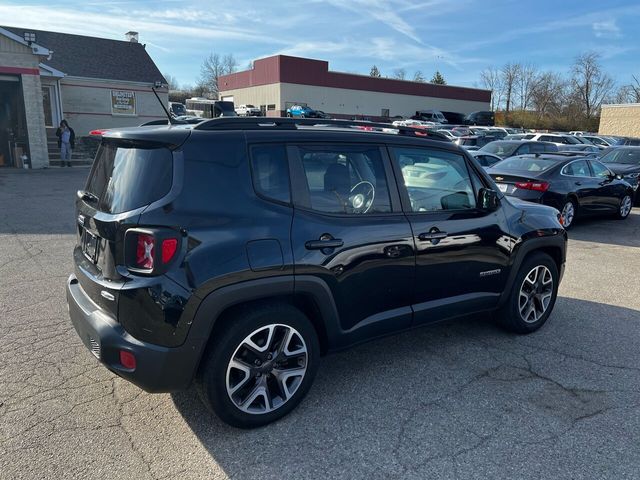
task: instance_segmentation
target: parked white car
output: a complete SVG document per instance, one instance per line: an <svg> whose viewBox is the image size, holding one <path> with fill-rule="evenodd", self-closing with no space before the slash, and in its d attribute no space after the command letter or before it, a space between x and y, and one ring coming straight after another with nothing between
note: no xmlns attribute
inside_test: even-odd
<svg viewBox="0 0 640 480"><path fill-rule="evenodd" d="M559 146L566 145L579 145L583 143L576 139L573 135L563 134L541 133L537 133L535 134L528 134L525 138L526 140L541 141L553 143Z"/></svg>
<svg viewBox="0 0 640 480"><path fill-rule="evenodd" d="M261 110L253 105L249 104L243 104L235 108L235 111L238 116L261 116Z"/></svg>

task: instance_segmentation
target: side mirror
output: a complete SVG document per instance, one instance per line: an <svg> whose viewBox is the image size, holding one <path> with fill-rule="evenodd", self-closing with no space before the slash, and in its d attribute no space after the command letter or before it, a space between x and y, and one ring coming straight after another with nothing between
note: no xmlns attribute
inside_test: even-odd
<svg viewBox="0 0 640 480"><path fill-rule="evenodd" d="M498 193L494 190L487 188L481 188L478 194L478 207L484 210L491 211L498 209L499 204Z"/></svg>

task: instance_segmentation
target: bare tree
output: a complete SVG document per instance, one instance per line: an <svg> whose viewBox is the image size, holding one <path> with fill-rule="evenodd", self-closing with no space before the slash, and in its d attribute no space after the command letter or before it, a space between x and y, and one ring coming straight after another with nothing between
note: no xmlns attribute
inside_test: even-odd
<svg viewBox="0 0 640 480"><path fill-rule="evenodd" d="M560 74L553 72L545 72L538 75L536 83L531 92L531 106L537 111L539 119L547 115L560 113L564 104L566 83Z"/></svg>
<svg viewBox="0 0 640 480"><path fill-rule="evenodd" d="M531 104L532 96L534 90L539 76L537 69L531 64L525 64L520 66L518 74L516 78L516 85L520 102L520 110L527 110Z"/></svg>
<svg viewBox="0 0 640 480"><path fill-rule="evenodd" d="M492 91L491 104L491 110L495 111L500 108L502 101L503 90L502 77L500 71L494 67L488 67L480 73L481 86L486 89Z"/></svg>
<svg viewBox="0 0 640 480"><path fill-rule="evenodd" d="M426 80L424 77L424 76L420 70L417 70L414 74L413 81L416 82L425 82Z"/></svg>
<svg viewBox="0 0 640 480"><path fill-rule="evenodd" d="M165 73L166 74L162 74L167 82L168 88L170 91L173 90L178 90L180 89L179 84L176 78L173 76L169 74Z"/></svg>
<svg viewBox="0 0 640 480"><path fill-rule="evenodd" d="M612 78L602 71L599 61L599 54L592 52L581 54L577 57L574 64L571 69L571 83L576 100L579 101L582 112L589 120L597 114L603 102L612 91L614 87L614 82Z"/></svg>
<svg viewBox="0 0 640 480"><path fill-rule="evenodd" d="M203 90L206 95L217 97L219 92L218 83L218 77L234 72L237 68L237 62L232 54L228 54L223 57L216 53L212 53L202 62L200 78L195 90Z"/></svg>
<svg viewBox="0 0 640 480"><path fill-rule="evenodd" d="M508 114L511 109L515 89L519 79L521 68L520 64L509 62L503 66L501 71L502 77L502 81L506 105L505 106L505 113Z"/></svg>
<svg viewBox="0 0 640 480"><path fill-rule="evenodd" d="M398 68L393 71L393 78L401 80L405 80L406 78L406 70L403 68Z"/></svg>

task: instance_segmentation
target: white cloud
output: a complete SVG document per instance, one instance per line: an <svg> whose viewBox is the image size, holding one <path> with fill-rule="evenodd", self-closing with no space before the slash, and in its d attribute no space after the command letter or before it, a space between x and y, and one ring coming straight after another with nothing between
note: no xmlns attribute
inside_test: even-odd
<svg viewBox="0 0 640 480"><path fill-rule="evenodd" d="M617 25L615 19L608 20L595 22L592 25L595 36L599 38L606 38L610 39L621 38L622 35L620 29Z"/></svg>

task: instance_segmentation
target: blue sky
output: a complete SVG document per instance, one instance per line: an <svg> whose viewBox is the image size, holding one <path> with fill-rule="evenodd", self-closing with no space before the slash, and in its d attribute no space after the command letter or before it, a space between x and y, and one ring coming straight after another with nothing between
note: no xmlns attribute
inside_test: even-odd
<svg viewBox="0 0 640 480"><path fill-rule="evenodd" d="M543 0L533 2L524 0L313 0L230 1L166 0L143 1L92 0L56 2L20 0L0 3L0 24L121 39L128 30L136 30L162 72L175 76L181 84L196 82L203 58L211 52L234 53L242 70L253 59L280 53L329 60L331 70L365 73L376 63L383 74L391 75L396 68L405 68L409 75L420 69L428 79L438 68L450 84L478 86L479 71L488 66L500 66L509 60L534 64L540 69L566 72L576 55L586 51L600 52L605 69L619 83L630 83L632 74L640 75L638 56L640 48L640 5L639 1Z"/></svg>

